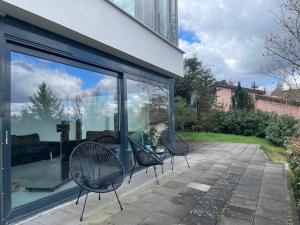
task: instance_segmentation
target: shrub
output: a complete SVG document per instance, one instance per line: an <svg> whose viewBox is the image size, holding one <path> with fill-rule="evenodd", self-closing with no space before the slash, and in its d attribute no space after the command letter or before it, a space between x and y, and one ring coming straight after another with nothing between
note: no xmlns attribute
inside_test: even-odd
<svg viewBox="0 0 300 225"><path fill-rule="evenodd" d="M297 120L290 116L284 115L285 116L280 116L274 117L267 127L266 130L266 138L276 145L281 146L283 146L285 141L287 137L293 137L296 132L296 128Z"/></svg>
<svg viewBox="0 0 300 225"><path fill-rule="evenodd" d="M297 202L297 206L299 210L300 208L300 162L300 151L293 147L289 146L287 148L289 167L290 168L289 173L292 183L292 186L294 190L294 194Z"/></svg>
<svg viewBox="0 0 300 225"><path fill-rule="evenodd" d="M203 112L199 114L198 119L198 127L200 131L211 132L220 132L222 127L222 124L219 122L222 121L226 112L216 109L212 109L211 111L207 112Z"/></svg>
<svg viewBox="0 0 300 225"><path fill-rule="evenodd" d="M222 125L221 131L225 133L228 133L248 136L253 135L251 136L265 137L265 130L272 116L272 114L258 110L254 111L233 110L227 111L220 122Z"/></svg>

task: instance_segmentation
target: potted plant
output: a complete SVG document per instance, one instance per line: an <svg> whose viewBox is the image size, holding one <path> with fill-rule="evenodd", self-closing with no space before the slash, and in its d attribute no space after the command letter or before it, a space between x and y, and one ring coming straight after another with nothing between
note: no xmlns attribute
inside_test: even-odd
<svg viewBox="0 0 300 225"><path fill-rule="evenodd" d="M158 144L159 138L160 137L159 133L155 127L151 127L149 131L149 135L150 141L153 151L157 151L156 150Z"/></svg>

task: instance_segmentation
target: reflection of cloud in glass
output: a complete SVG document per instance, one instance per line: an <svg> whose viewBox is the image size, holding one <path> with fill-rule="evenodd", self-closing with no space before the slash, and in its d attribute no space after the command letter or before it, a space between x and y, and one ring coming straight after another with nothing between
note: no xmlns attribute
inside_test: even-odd
<svg viewBox="0 0 300 225"><path fill-rule="evenodd" d="M19 116L20 112L25 109L27 108L27 104L25 103L14 103L16 104L12 104L11 107L11 115Z"/></svg>
<svg viewBox="0 0 300 225"><path fill-rule="evenodd" d="M117 5L122 9L128 13L133 16L135 15L135 1L133 0L110 0L113 2Z"/></svg>
<svg viewBox="0 0 300 225"><path fill-rule="evenodd" d="M72 76L60 69L54 69L42 67L30 62L14 59L11 65L12 79L12 83L15 83L12 87L12 102L28 102L29 98L28 97L33 95L33 93L37 91L39 85L44 81L50 87L54 94L60 98L65 98L67 95L71 98L75 96L75 94L81 91L81 86L82 82L80 78Z"/></svg>
<svg viewBox="0 0 300 225"><path fill-rule="evenodd" d="M107 77L102 79L97 83L96 88L97 89L101 90L102 93L108 94L112 94L117 95L116 91L117 89L117 85L116 78Z"/></svg>

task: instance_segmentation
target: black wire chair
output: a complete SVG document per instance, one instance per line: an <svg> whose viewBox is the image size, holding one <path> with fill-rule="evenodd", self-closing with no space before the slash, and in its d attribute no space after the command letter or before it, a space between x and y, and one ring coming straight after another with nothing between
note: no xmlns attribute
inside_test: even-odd
<svg viewBox="0 0 300 225"><path fill-rule="evenodd" d="M171 157L172 170L173 172L174 162L174 156L184 156L188 167L190 167L190 166L186 157L189 154L190 150L189 146L188 145L184 140L184 139L177 135L173 132L168 130L164 130L161 134L161 140L165 147L168 151Z"/></svg>
<svg viewBox="0 0 300 225"><path fill-rule="evenodd" d="M133 152L134 158L134 165L131 171L130 177L128 183L130 183L135 167L137 163L141 166L145 167L149 168L147 167L153 166L155 175L157 181L157 185L159 185L158 179L156 171L156 165L163 165L164 162L160 159L151 151L139 143L134 139L132 137L128 136L128 139L130 143Z"/></svg>
<svg viewBox="0 0 300 225"><path fill-rule="evenodd" d="M117 199L120 206L121 210L123 210L122 206L118 197L116 190L123 183L125 174L124 169L120 161L111 150L100 144L95 142L84 142L75 147L70 157L70 173L72 178L80 187L80 192L77 199L76 203L77 205L83 190L87 191L82 212L80 219L82 221L88 195L89 192L99 193L99 201L100 199L100 193L105 193L109 192L114 191Z"/></svg>

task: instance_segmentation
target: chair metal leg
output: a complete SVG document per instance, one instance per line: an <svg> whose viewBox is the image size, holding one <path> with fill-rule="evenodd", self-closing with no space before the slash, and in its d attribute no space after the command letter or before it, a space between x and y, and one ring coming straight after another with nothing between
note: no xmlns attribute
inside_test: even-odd
<svg viewBox="0 0 300 225"><path fill-rule="evenodd" d="M172 163L172 170L173 172L174 162L174 156L171 158L173 158Z"/></svg>
<svg viewBox="0 0 300 225"><path fill-rule="evenodd" d="M135 162L131 172L130 177L128 183L130 183L132 176L136 163L137 162Z"/></svg>
<svg viewBox="0 0 300 225"><path fill-rule="evenodd" d="M119 204L121 210L123 210L123 208L121 204L118 196L116 190L114 190L115 194Z"/></svg>
<svg viewBox="0 0 300 225"><path fill-rule="evenodd" d="M146 175L148 171L148 167L146 167Z"/></svg>
<svg viewBox="0 0 300 225"><path fill-rule="evenodd" d="M186 157L185 155L186 164L187 162L188 167L190 167L190 166Z"/></svg>
<svg viewBox="0 0 300 225"><path fill-rule="evenodd" d="M80 197L82 192L82 188L81 188L76 202L76 206L78 204L79 200Z"/></svg>
<svg viewBox="0 0 300 225"><path fill-rule="evenodd" d="M89 192L87 192L84 204L82 212L80 219L81 222L83 220L83 216L85 208L88 195Z"/></svg>
<svg viewBox="0 0 300 225"><path fill-rule="evenodd" d="M101 197L99 192L99 200L101 200Z"/></svg>
<svg viewBox="0 0 300 225"><path fill-rule="evenodd" d="M156 171L156 166L153 166L155 175L157 181L157 185L159 185L158 179Z"/></svg>
<svg viewBox="0 0 300 225"><path fill-rule="evenodd" d="M162 170L162 174L164 174L163 163L161 166Z"/></svg>

